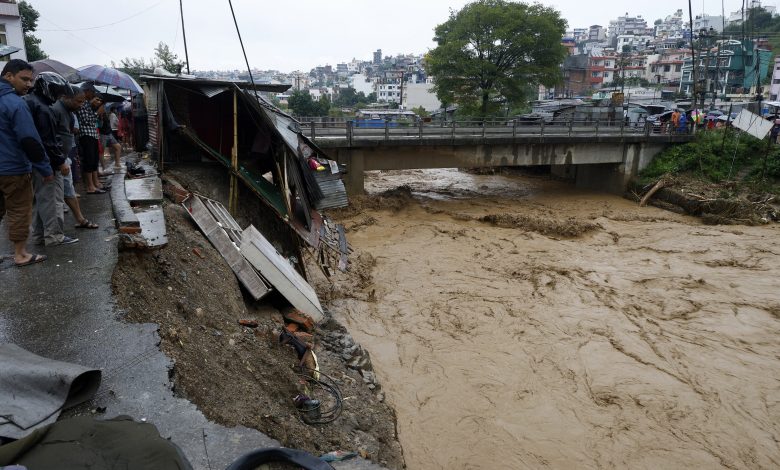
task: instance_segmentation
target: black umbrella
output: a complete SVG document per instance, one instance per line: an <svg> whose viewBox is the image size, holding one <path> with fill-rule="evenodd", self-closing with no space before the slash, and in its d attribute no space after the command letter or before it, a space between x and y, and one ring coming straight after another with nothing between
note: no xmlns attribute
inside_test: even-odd
<svg viewBox="0 0 780 470"><path fill-rule="evenodd" d="M59 61L51 59L45 59L36 61L30 63L33 67L34 76L45 71L57 73L70 82L76 82L80 80L78 70Z"/></svg>

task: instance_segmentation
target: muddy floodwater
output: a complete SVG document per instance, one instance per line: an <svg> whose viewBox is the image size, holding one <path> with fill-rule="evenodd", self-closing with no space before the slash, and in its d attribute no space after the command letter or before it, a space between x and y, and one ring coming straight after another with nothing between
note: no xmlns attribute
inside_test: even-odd
<svg viewBox="0 0 780 470"><path fill-rule="evenodd" d="M367 178L368 192L375 194L408 185L381 204L342 215L355 251L353 277L338 280L329 304L369 352L387 400L396 408L399 437L409 469L631 468L636 469L780 468L780 229L776 226L708 226L693 218L638 205L617 196L581 191L543 177L470 175L453 169L372 173Z"/></svg>

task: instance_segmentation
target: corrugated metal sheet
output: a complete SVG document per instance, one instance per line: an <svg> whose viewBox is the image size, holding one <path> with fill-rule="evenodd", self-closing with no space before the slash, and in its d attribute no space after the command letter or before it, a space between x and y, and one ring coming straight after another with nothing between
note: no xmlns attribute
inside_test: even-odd
<svg viewBox="0 0 780 470"><path fill-rule="evenodd" d="M225 86L217 86L203 85L199 85L197 88L202 94L209 98L211 98L229 90L229 87Z"/></svg>
<svg viewBox="0 0 780 470"><path fill-rule="evenodd" d="M327 170L325 171L313 171L314 178L322 194L322 198L315 203L315 208L319 210L340 208L348 206L348 199L343 181L342 181L340 173L334 174Z"/></svg>

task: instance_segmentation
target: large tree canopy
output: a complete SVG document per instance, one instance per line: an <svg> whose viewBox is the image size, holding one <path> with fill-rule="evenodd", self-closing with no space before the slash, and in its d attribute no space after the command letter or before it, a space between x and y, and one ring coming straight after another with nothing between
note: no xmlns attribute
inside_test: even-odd
<svg viewBox="0 0 780 470"><path fill-rule="evenodd" d="M26 53L28 61L34 61L48 58L48 55L40 48L41 40L33 34L37 28L37 24L40 14L31 4L23 0L18 3L19 12L21 19Z"/></svg>
<svg viewBox="0 0 780 470"><path fill-rule="evenodd" d="M426 70L435 78L437 95L443 103L454 104L485 116L497 112L503 104L514 105L523 103L534 85L542 84L549 86L559 82L561 75L560 66L565 56L565 48L560 44L567 25L557 10L538 4L529 4L500 0L478 0L451 14L449 19L436 27L434 40L439 44L426 57Z"/></svg>

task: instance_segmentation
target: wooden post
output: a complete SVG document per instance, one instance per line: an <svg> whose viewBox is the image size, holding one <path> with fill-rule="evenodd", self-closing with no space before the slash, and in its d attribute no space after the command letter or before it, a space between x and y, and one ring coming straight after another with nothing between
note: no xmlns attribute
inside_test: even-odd
<svg viewBox="0 0 780 470"><path fill-rule="evenodd" d="M238 183L237 179L238 167L238 127L237 90L235 87L233 93L233 144L231 154L231 167L230 178L229 201L229 211L234 217L236 216L238 200Z"/></svg>

